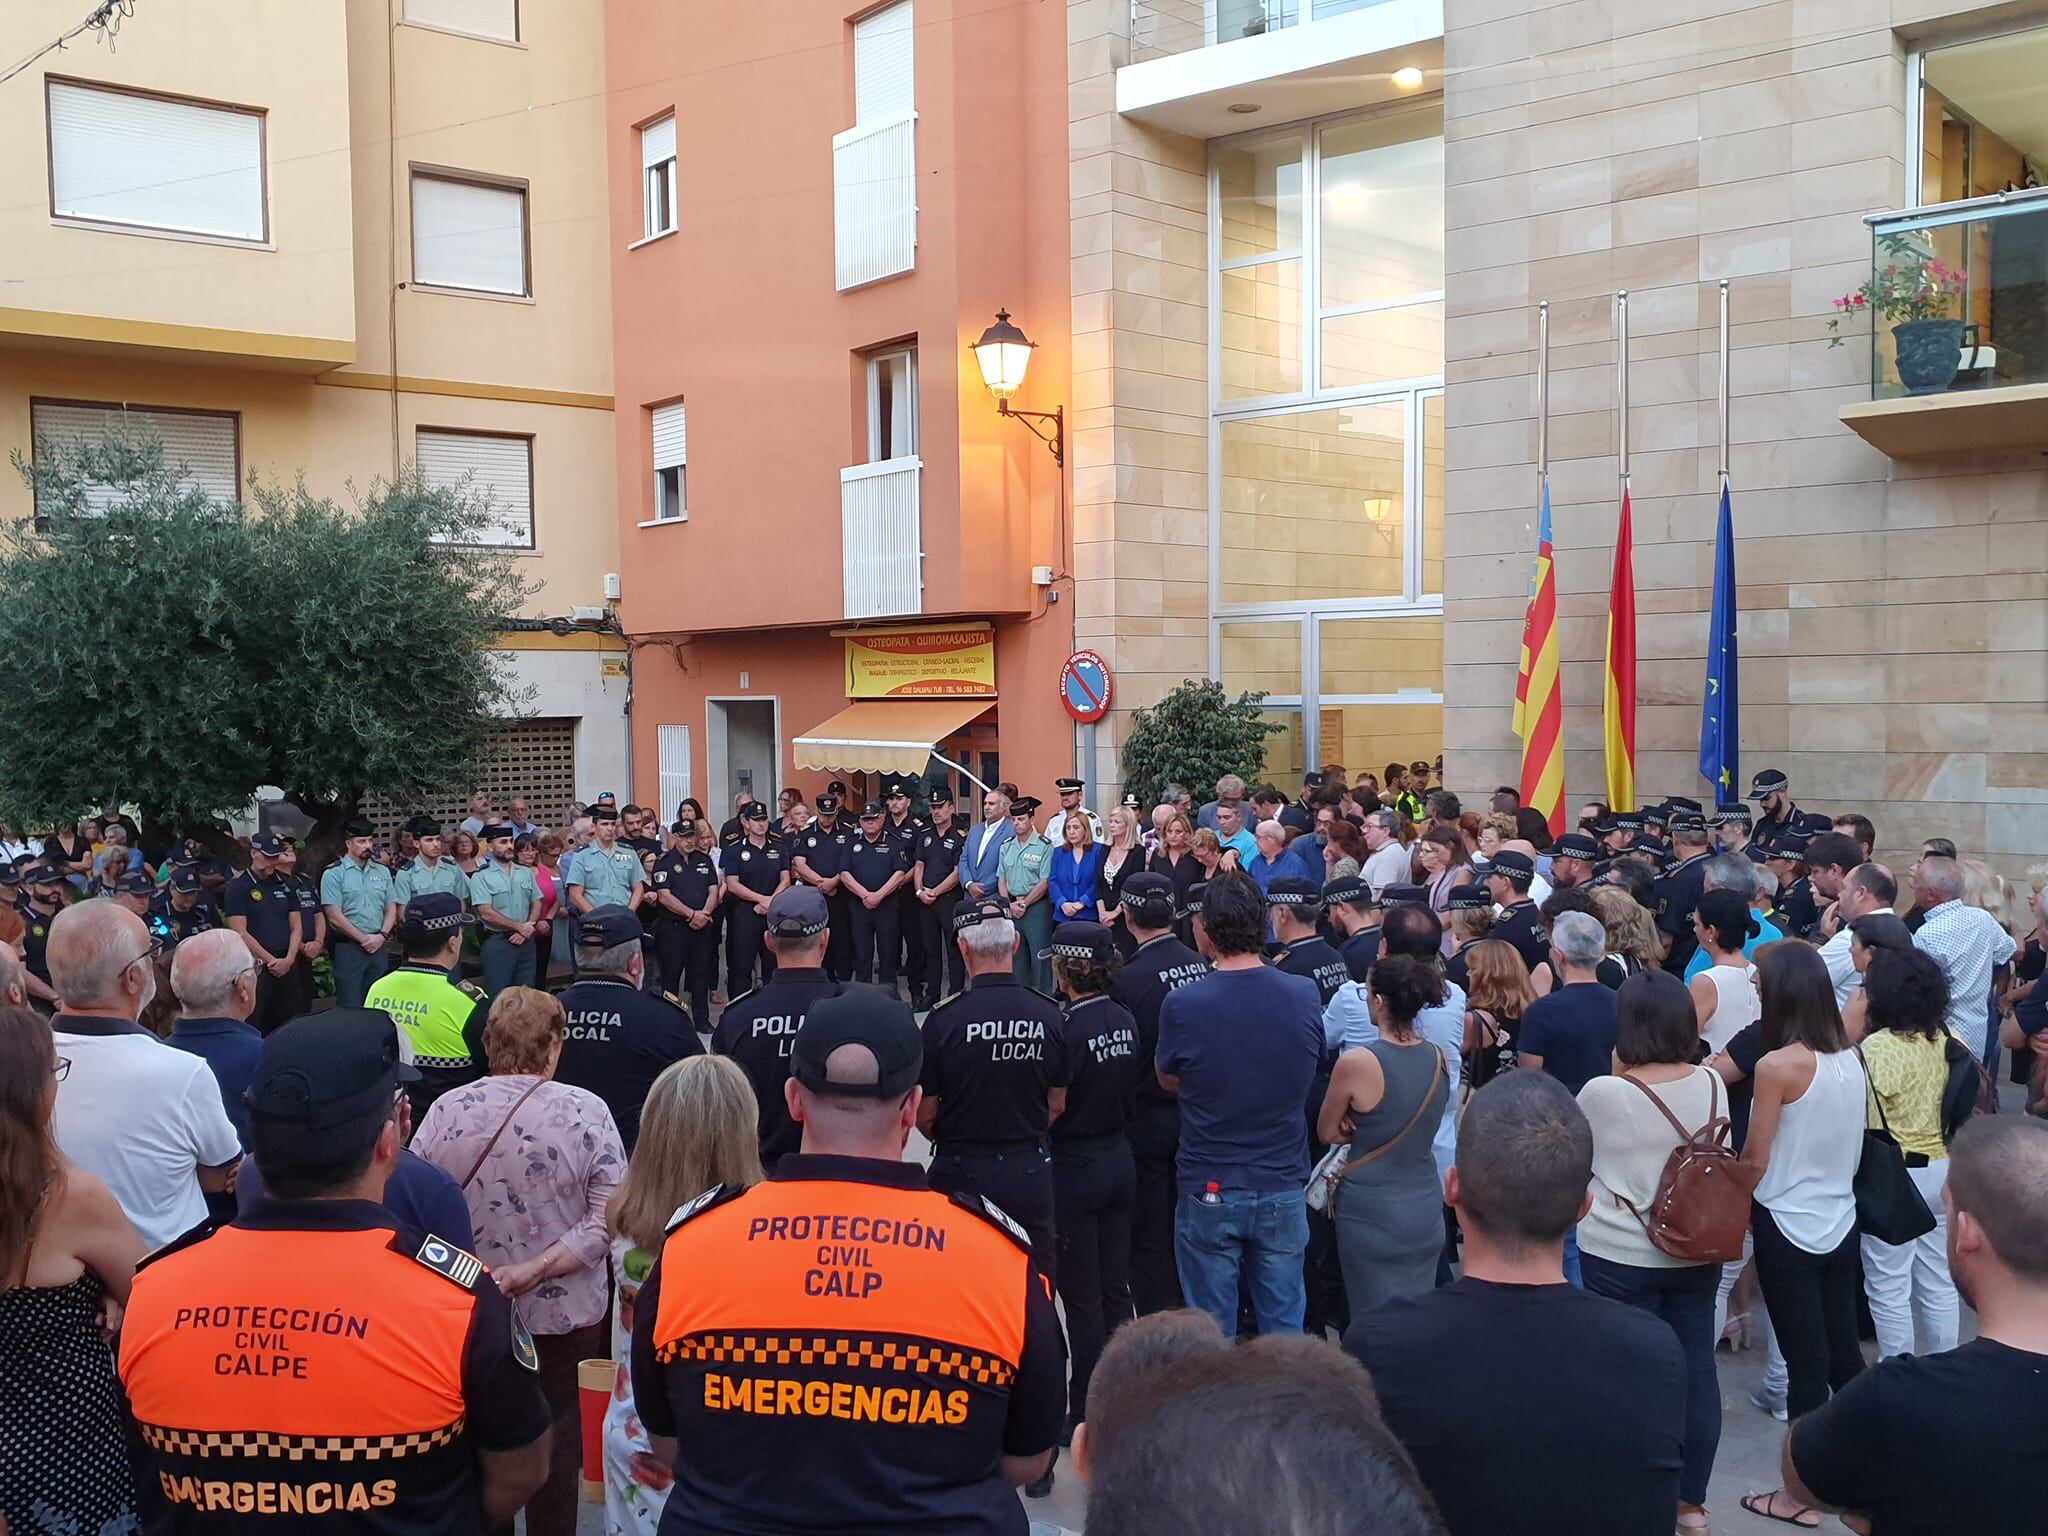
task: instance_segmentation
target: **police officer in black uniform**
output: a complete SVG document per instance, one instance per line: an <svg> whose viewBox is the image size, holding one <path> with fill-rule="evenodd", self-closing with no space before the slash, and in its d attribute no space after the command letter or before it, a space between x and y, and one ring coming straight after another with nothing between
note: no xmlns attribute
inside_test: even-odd
<svg viewBox="0 0 2048 1536"><path fill-rule="evenodd" d="M884 795L886 817L883 831L900 847L905 872L914 870L922 836L929 826L928 818L914 812L910 784L900 777L890 777ZM899 973L905 979L906 990L914 995L924 972L924 948L921 918L922 906L917 900L913 880L907 877L899 887L894 898L899 932L898 949L903 963Z"/></svg>
<svg viewBox="0 0 2048 1536"><path fill-rule="evenodd" d="M288 838L278 859L279 870L293 885L299 924L300 947L291 978L298 991L297 1013L309 1012L317 995L317 986L313 973L313 961L326 951L327 921L317 881L298 869L298 849Z"/></svg>
<svg viewBox="0 0 2048 1536"><path fill-rule="evenodd" d="M1015 925L998 902L961 905L953 921L969 977L967 990L938 1004L924 1021L923 1101L917 1126L935 1145L930 1181L937 1190L978 1194L995 1203L1030 1234L1035 1259L1050 1274L1054 1269L1054 1216L1048 1132L1051 1120L1063 1111L1069 1066L1060 1008L1051 998L1017 982L1011 968L1018 937Z"/></svg>
<svg viewBox="0 0 2048 1536"><path fill-rule="evenodd" d="M1712 854L1705 819L1698 809L1673 808L1669 821L1674 847L1674 861L1656 884L1656 927L1669 941L1663 968L1681 978L1697 947L1693 917L1704 889L1705 867Z"/></svg>
<svg viewBox="0 0 2048 1536"><path fill-rule="evenodd" d="M1751 841L1753 818L1749 806L1739 803L1717 806L1709 819L1717 850L1729 853L1742 853Z"/></svg>
<svg viewBox="0 0 2048 1536"><path fill-rule="evenodd" d="M1325 1006L1351 978L1344 957L1316 930L1323 906L1323 893L1315 882L1296 876L1275 877L1267 891L1267 902L1280 946L1273 963L1278 970L1310 979L1315 985Z"/></svg>
<svg viewBox="0 0 2048 1536"><path fill-rule="evenodd" d="M791 882L782 845L770 835L768 806L752 800L740 811L741 835L723 849L720 869L727 895L727 997L737 997L752 987L757 961L765 979L773 974L775 958L763 948L769 900Z"/></svg>
<svg viewBox="0 0 2048 1536"><path fill-rule="evenodd" d="M1502 909L1490 936L1504 940L1517 950L1531 972L1549 957L1549 941L1541 923L1538 910L1529 894L1535 871L1534 860L1517 850L1503 849L1493 854L1483 883Z"/></svg>
<svg viewBox="0 0 2048 1536"><path fill-rule="evenodd" d="M771 1172L781 1157L799 1149L802 1128L790 1118L783 1088L790 1075L792 1044L811 1007L822 998L839 995L843 987L824 973L823 959L829 915L824 897L810 886L792 886L769 902L767 944L776 957L774 971L763 986L727 1001L712 1036L712 1051L735 1060L753 1087L759 1110L760 1149L763 1166Z"/></svg>
<svg viewBox="0 0 2048 1536"><path fill-rule="evenodd" d="M1380 950L1380 905L1371 888L1359 875L1353 873L1339 876L1325 883L1322 890L1324 910L1339 936L1335 945L1351 980L1364 982Z"/></svg>
<svg viewBox="0 0 2048 1536"><path fill-rule="evenodd" d="M299 1013L299 991L291 971L280 977L272 972L267 961L284 959L300 936L298 917L299 892L295 881L278 866L287 841L277 834L263 833L251 838L251 867L238 872L229 882L223 907L228 926L243 935L258 963L258 998L250 1022L266 1035Z"/></svg>
<svg viewBox="0 0 2048 1536"><path fill-rule="evenodd" d="M711 991L716 979L718 932L716 919L721 905L719 872L710 855L696 846L701 824L683 819L670 826L675 845L657 859L648 881L654 898L653 937L662 991L680 996L686 980L692 1022L700 1032L709 1028Z"/></svg>
<svg viewBox="0 0 2048 1536"><path fill-rule="evenodd" d="M1183 1303L1174 1256L1174 1216L1178 1195L1175 1170L1180 1118L1177 1098L1160 1084L1155 1071L1141 1069L1136 1086L1134 1115L1129 1130L1137 1181L1132 1237L1132 1274L1135 1309L1140 1315L1179 1308ZM1172 880L1167 876L1148 872L1131 875L1119 897L1128 930L1138 944L1112 983L1115 997L1131 1014L1137 1027L1141 1068L1156 1057L1160 1007L1168 993L1209 973L1208 964L1174 932L1176 913Z"/></svg>
<svg viewBox="0 0 2048 1536"><path fill-rule="evenodd" d="M1444 929L1450 930L1449 915L1461 910L1492 909L1494 899L1477 884L1467 883L1452 888L1447 897ZM1459 943L1443 961L1445 978L1469 994L1470 989L1468 950L1480 940L1467 940Z"/></svg>
<svg viewBox="0 0 2048 1536"><path fill-rule="evenodd" d="M847 846L840 880L848 912L852 960L851 979L865 983L876 982L893 993L897 984L897 960L901 938L899 892L909 881L912 864L902 837L887 830L884 808L878 801L864 803L856 830Z"/></svg>
<svg viewBox="0 0 2048 1536"><path fill-rule="evenodd" d="M919 948L923 964L914 976L913 1007L928 1009L942 996L960 991L966 983L959 950L952 939L952 919L961 899L958 865L968 830L955 821L953 794L941 785L930 792L930 820L919 835L908 889L920 932Z"/></svg>
<svg viewBox="0 0 2048 1536"><path fill-rule="evenodd" d="M796 881L815 887L826 897L830 919L825 969L836 979L846 981L854 974L850 900L839 879L845 868L852 837L839 815L841 803L838 794L828 791L817 796L818 820L796 837L790 851L790 870Z"/></svg>
<svg viewBox="0 0 2048 1536"><path fill-rule="evenodd" d="M1767 767L1754 775L1748 798L1758 802L1759 812L1752 824L1751 835L1757 841L1768 844L1776 842L1781 834L1801 825L1802 812L1790 796L1788 777L1783 771Z"/></svg>
<svg viewBox="0 0 2048 1536"><path fill-rule="evenodd" d="M1808 937L1819 927L1820 905L1813 892L1805 858L1808 846L1817 834L1812 820L1826 821L1824 817L1808 818L1802 814L1795 824L1781 831L1766 844L1768 856L1781 882L1773 909L1785 920L1787 934L1794 937Z"/></svg>
<svg viewBox="0 0 2048 1536"><path fill-rule="evenodd" d="M572 935L577 963L575 983L563 991L560 1000L566 1016L566 1031L554 1080L588 1090L605 1101L630 1156L636 1142L642 1107L655 1078L675 1061L705 1053L691 1018L672 997L645 992L642 923L626 907L613 905L594 908L577 919Z"/></svg>
<svg viewBox="0 0 2048 1536"><path fill-rule="evenodd" d="M218 908L205 893L198 866L180 861L151 905L151 914L163 922L173 945L197 934L224 926L224 920Z"/></svg>
<svg viewBox="0 0 2048 1536"><path fill-rule="evenodd" d="M1137 1022L1110 991L1118 968L1115 938L1109 927L1093 921L1066 921L1055 927L1047 953L1061 997L1070 1071L1065 1110L1051 1126L1059 1291L1064 1307L1071 1360L1069 1430L1084 1418L1089 1380L1109 1333L1133 1316L1130 1264L1137 1177L1127 1131L1135 1113L1135 1092L1140 1076L1153 1077L1149 1060L1139 1058Z"/></svg>
<svg viewBox="0 0 2048 1536"><path fill-rule="evenodd" d="M32 1001L49 1010L57 1004L57 995L51 980L46 957L50 927L55 917L63 908L62 892L66 879L54 865L45 862L30 865L23 873L24 898L21 910L26 925L21 942L26 986Z"/></svg>

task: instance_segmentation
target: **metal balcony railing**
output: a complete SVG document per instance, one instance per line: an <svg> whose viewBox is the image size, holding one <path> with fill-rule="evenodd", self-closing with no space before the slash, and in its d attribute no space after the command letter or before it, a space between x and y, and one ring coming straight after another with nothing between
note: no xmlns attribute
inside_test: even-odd
<svg viewBox="0 0 2048 1536"><path fill-rule="evenodd" d="M1277 31L1308 22L1371 7L1386 0L1129 0L1130 62L1138 62Z"/></svg>
<svg viewBox="0 0 2048 1536"><path fill-rule="evenodd" d="M921 612L922 566L920 502L921 461L913 456L842 469L843 616L852 619L913 615Z"/></svg>

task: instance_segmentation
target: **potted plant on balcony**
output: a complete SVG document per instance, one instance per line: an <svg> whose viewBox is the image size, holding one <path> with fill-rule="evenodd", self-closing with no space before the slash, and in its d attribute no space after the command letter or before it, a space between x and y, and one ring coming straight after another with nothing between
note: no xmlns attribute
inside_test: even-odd
<svg viewBox="0 0 2048 1536"><path fill-rule="evenodd" d="M1892 324L1898 375L1910 394L1938 393L1952 385L1960 367L1966 320L1952 313L1967 290L1968 272L1950 265L1907 235L1890 235L1879 240L1882 263L1858 289L1834 301L1835 315L1828 321L1832 347L1843 344L1842 321L1865 312Z"/></svg>

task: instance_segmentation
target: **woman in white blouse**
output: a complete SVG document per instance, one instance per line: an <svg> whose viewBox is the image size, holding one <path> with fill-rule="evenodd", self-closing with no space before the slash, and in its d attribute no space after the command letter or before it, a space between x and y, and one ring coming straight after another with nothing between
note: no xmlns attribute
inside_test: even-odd
<svg viewBox="0 0 2048 1536"><path fill-rule="evenodd" d="M1701 896L1692 923L1700 949L1708 958L1709 968L1696 974L1687 985L1697 1014L1699 1036L1706 1042L1709 1056L1723 1050L1734 1036L1758 1017L1761 1006L1755 983L1755 971L1743 949L1756 928L1745 897L1731 890L1709 890Z"/></svg>

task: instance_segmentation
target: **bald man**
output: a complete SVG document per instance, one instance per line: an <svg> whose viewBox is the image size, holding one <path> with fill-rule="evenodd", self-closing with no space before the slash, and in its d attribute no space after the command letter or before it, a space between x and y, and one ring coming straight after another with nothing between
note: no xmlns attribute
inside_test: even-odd
<svg viewBox="0 0 2048 1536"><path fill-rule="evenodd" d="M29 1006L21 962L13 950L5 944L0 944L0 1007L20 1008Z"/></svg>
<svg viewBox="0 0 2048 1536"><path fill-rule="evenodd" d="M263 1036L249 1021L256 1008L259 968L242 938L230 931L219 929L199 933L181 943L174 952L170 980L182 1008L167 1042L204 1060L217 1082L224 1111L246 1146L247 1123L244 1095L259 1058Z"/></svg>
<svg viewBox="0 0 2048 1536"><path fill-rule="evenodd" d="M61 1152L105 1182L149 1248L161 1247L207 1219L205 1194L230 1189L241 1157L241 1142L222 1105L220 1090L206 1063L186 1052L169 1050L136 1023L155 995L157 945L139 916L113 901L87 901L65 909L52 922L46 959L61 1003L52 1024L59 1063L58 1093L50 1127Z"/></svg>

